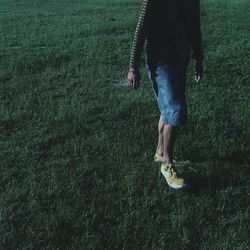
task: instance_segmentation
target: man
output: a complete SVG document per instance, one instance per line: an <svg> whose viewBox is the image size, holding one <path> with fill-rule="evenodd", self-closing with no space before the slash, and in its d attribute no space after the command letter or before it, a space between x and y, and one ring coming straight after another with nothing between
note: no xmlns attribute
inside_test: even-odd
<svg viewBox="0 0 250 250"><path fill-rule="evenodd" d="M153 90L161 113L158 128L158 143L155 155L154 160L162 162L162 169L168 171L168 175L178 179L175 172L173 172L173 151L177 133L180 126L186 124L187 120L187 111L185 95L186 72L189 61L191 50L192 52L192 59L196 60L196 66L195 81L197 82L202 78L203 70L203 52L201 39L200 22L200 5L199 0L144 0L136 29L132 46L129 66L129 70L127 78L130 84L136 89L140 86L140 73L139 71L141 54L144 42L146 46L146 62L147 72L152 84Z"/></svg>

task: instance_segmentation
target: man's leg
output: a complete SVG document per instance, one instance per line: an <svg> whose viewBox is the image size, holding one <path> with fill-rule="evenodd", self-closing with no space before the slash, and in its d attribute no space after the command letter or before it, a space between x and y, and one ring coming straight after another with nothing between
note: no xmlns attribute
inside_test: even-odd
<svg viewBox="0 0 250 250"><path fill-rule="evenodd" d="M157 147L156 154L160 156L163 156L163 128L164 126L163 121L163 117L164 116L160 115L158 126L158 143Z"/></svg>
<svg viewBox="0 0 250 250"><path fill-rule="evenodd" d="M163 127L163 156L162 162L166 163L167 164L172 164L173 162L173 156L174 146L176 139L177 134L179 129L179 127L168 124L164 124Z"/></svg>
<svg viewBox="0 0 250 250"><path fill-rule="evenodd" d="M159 119L158 130L158 143L156 153L163 158L160 160L165 163L172 163L173 161L173 156L174 146L176 139L177 134L179 129L179 127L168 124L163 125L163 116L161 115Z"/></svg>

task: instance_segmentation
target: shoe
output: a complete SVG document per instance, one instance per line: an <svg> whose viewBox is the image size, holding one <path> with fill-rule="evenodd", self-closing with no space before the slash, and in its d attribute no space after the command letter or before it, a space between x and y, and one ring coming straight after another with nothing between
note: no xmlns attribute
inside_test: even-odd
<svg viewBox="0 0 250 250"><path fill-rule="evenodd" d="M190 165L191 163L190 161L186 160L178 160L178 158L176 157L174 157L173 162L175 165L184 166ZM154 156L154 161L157 162L163 162L163 157L159 155L156 153Z"/></svg>
<svg viewBox="0 0 250 250"><path fill-rule="evenodd" d="M174 171L173 166L172 164L162 164L161 167L161 172L165 178L169 186L175 189L179 189L184 188L187 186L184 179L179 177L176 171Z"/></svg>

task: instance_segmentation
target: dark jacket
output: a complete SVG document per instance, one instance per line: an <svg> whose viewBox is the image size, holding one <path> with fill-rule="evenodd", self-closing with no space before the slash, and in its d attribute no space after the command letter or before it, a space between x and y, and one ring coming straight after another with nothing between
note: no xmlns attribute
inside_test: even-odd
<svg viewBox="0 0 250 250"><path fill-rule="evenodd" d="M200 5L199 0L144 0L141 10L141 12L136 29L132 46L130 60L130 68L138 68L140 65L140 59L144 41L146 41L146 51L147 63L160 61L164 63L181 61L188 56L191 49L192 51L192 58L198 60L203 60L203 53L200 26Z"/></svg>

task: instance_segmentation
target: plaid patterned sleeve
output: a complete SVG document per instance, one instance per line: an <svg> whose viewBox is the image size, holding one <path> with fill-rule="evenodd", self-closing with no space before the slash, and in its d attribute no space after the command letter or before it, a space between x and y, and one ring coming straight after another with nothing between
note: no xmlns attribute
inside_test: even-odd
<svg viewBox="0 0 250 250"><path fill-rule="evenodd" d="M137 69L140 65L140 59L144 42L145 40L145 27L146 19L148 15L149 9L149 1L151 0L144 0L141 8L141 12L139 18L136 28L132 45L130 57L129 67L132 68Z"/></svg>

